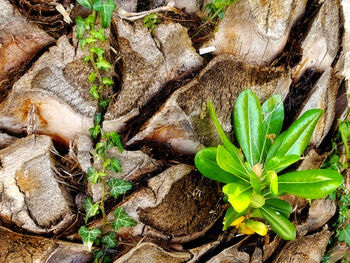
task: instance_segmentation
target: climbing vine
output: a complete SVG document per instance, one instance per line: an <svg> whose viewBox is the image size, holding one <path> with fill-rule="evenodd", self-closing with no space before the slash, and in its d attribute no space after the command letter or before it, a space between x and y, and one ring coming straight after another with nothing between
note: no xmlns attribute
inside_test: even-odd
<svg viewBox="0 0 350 263"><path fill-rule="evenodd" d="M117 7L113 0L77 0L81 5L92 10L92 14L85 18L79 17L76 18L76 36L80 43L80 47L83 51L87 50L90 52L83 58L84 62L92 66L93 70L88 79L91 86L89 91L93 99L98 102L98 111L94 117L94 126L89 129L90 134L92 138L96 143L94 154L97 161L103 163L102 167L89 167L87 174L87 180L94 184L101 183L103 187L103 192L100 202L94 203L90 197L85 199L85 224L88 224L88 220L101 212L103 222L101 228L94 228L90 229L86 226L81 226L78 232L81 237L84 244L91 252L93 245L99 247L99 249L94 250L95 262L109 262L113 259L108 255L107 250L117 247L117 240L116 231L122 227L136 226L136 221L129 217L122 207L118 207L114 212L115 219L111 222L107 222L107 217L105 209L105 201L108 195L117 198L132 188L132 184L126 181L114 178L106 179L107 171L116 172L121 172L122 170L119 159L115 158L111 159L107 157L107 150L113 147L117 147L122 154L123 148L120 135L115 132L111 132L105 133L102 128L102 124L103 114L106 110L109 104L108 94L107 89L115 84L107 75L112 68L105 56L105 51L102 47L107 38L104 31L110 26L113 10ZM107 233L103 231L108 223L114 230Z"/></svg>

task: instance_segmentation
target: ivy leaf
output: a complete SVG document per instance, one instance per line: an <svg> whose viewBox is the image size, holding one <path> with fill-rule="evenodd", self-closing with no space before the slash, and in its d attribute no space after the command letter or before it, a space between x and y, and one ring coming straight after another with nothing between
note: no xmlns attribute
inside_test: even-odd
<svg viewBox="0 0 350 263"><path fill-rule="evenodd" d="M98 181L100 177L105 176L106 176L106 174L102 172L98 172L94 167L89 167L91 168L88 168L87 178L89 182L93 182L91 183L96 184Z"/></svg>
<svg viewBox="0 0 350 263"><path fill-rule="evenodd" d="M116 232L119 228L124 227L129 227L137 225L137 222L128 215L126 213L123 208L124 207L119 207L114 211L115 220L113 220L111 224L112 227Z"/></svg>
<svg viewBox="0 0 350 263"><path fill-rule="evenodd" d="M112 67L110 63L102 58L99 58L97 62L96 61L96 65L99 69L107 71Z"/></svg>
<svg viewBox="0 0 350 263"><path fill-rule="evenodd" d="M103 236L102 239L102 243L105 244L106 248L115 248L117 246L117 242L116 233L112 231L111 230L108 234L108 235Z"/></svg>
<svg viewBox="0 0 350 263"><path fill-rule="evenodd" d="M101 230L97 228L94 228L90 230L86 227L84 226L80 227L80 228L78 232L82 239L83 243L83 244L87 246L89 251L91 251L91 248L94 242L101 233Z"/></svg>
<svg viewBox="0 0 350 263"><path fill-rule="evenodd" d="M93 139L97 139L97 138L101 131L101 127L102 126L98 125L93 126L95 127L89 128L90 135Z"/></svg>
<svg viewBox="0 0 350 263"><path fill-rule="evenodd" d="M107 86L112 86L114 83L112 80L106 77L103 77L103 84Z"/></svg>
<svg viewBox="0 0 350 263"><path fill-rule="evenodd" d="M123 194L132 188L132 184L129 182L124 180L113 178L108 181L108 185L112 188L111 189L109 193L112 197L113 196L116 200L120 194Z"/></svg>
<svg viewBox="0 0 350 263"><path fill-rule="evenodd" d="M99 48L90 48L90 52L92 53L96 53L96 55L97 55L99 59L103 59L104 50L102 48L98 47Z"/></svg>
<svg viewBox="0 0 350 263"><path fill-rule="evenodd" d="M77 0L77 2L81 5L90 9L94 8L93 7L93 1L91 0Z"/></svg>
<svg viewBox="0 0 350 263"><path fill-rule="evenodd" d="M104 164L103 166L113 172L122 172L122 170L120 162L118 158L114 158L112 159L107 159Z"/></svg>
<svg viewBox="0 0 350 263"><path fill-rule="evenodd" d="M87 63L90 61L90 56L88 55L86 55L83 59L84 62Z"/></svg>
<svg viewBox="0 0 350 263"><path fill-rule="evenodd" d="M105 110L108 106L110 101L109 99L104 99L99 102L99 106L105 108Z"/></svg>
<svg viewBox="0 0 350 263"><path fill-rule="evenodd" d="M94 216L99 213L99 207L97 203L93 204L91 198L89 197L85 199L85 209L86 213L85 220L85 224L87 224L88 219Z"/></svg>
<svg viewBox="0 0 350 263"><path fill-rule="evenodd" d="M350 244L350 224L348 225L343 229L337 233L338 239L339 241L343 241L347 243L349 246Z"/></svg>
<svg viewBox="0 0 350 263"><path fill-rule="evenodd" d="M84 19L80 16L79 16L75 19L76 27L76 36L78 40L81 40L83 36L86 29L85 27L85 23Z"/></svg>
<svg viewBox="0 0 350 263"><path fill-rule="evenodd" d="M121 154L123 151L123 145L121 141L121 137L118 133L114 132L109 132L111 133L107 133L107 138L108 146L106 147L110 148L114 146L117 146Z"/></svg>
<svg viewBox="0 0 350 263"><path fill-rule="evenodd" d="M101 156L105 158L106 158L106 154L107 146L106 142L100 142L96 144L95 153L96 155Z"/></svg>
<svg viewBox="0 0 350 263"><path fill-rule="evenodd" d="M99 40L104 41L102 42L106 41L106 37L104 33L104 29L100 29L97 31L91 31L91 33L93 36L94 37Z"/></svg>
<svg viewBox="0 0 350 263"><path fill-rule="evenodd" d="M94 125L98 125L101 124L102 116L100 112L99 112L95 114L94 119Z"/></svg>
<svg viewBox="0 0 350 263"><path fill-rule="evenodd" d="M93 99L98 100L99 98L99 94L97 90L98 89L96 85L94 85L90 88L89 92L93 98Z"/></svg>
<svg viewBox="0 0 350 263"><path fill-rule="evenodd" d="M93 9L99 12L100 14L101 20L101 24L103 28L107 28L110 25L113 11L116 7L116 5L114 1L112 0L106 0L105 2L101 0L96 0L94 4L93 5Z"/></svg>
<svg viewBox="0 0 350 263"><path fill-rule="evenodd" d="M96 73L95 72L91 72L91 73L88 78L90 83L93 83L95 81L96 77Z"/></svg>

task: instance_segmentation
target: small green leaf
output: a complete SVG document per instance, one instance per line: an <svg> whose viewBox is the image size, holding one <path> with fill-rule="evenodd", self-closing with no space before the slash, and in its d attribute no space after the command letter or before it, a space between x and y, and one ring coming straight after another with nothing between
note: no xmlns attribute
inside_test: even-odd
<svg viewBox="0 0 350 263"><path fill-rule="evenodd" d="M95 53L98 57L99 59L103 59L104 50L100 47L97 48L93 47L94 48L90 48L90 52L93 53Z"/></svg>
<svg viewBox="0 0 350 263"><path fill-rule="evenodd" d="M349 158L350 160L350 150L349 146L350 130L350 121L342 121L339 119L338 118L339 130L341 137L343 143L346 150L348 160Z"/></svg>
<svg viewBox="0 0 350 263"><path fill-rule="evenodd" d="M90 83L93 83L94 82L96 77L96 73L95 72L91 72L91 73L88 78Z"/></svg>
<svg viewBox="0 0 350 263"><path fill-rule="evenodd" d="M90 230L87 227L83 226L81 226L78 232L80 236L82 239L84 245L87 246L89 251L91 251L91 248L94 242L101 233L101 230L97 228L94 228Z"/></svg>
<svg viewBox="0 0 350 263"><path fill-rule="evenodd" d="M112 0L106 0L105 2L101 0L95 0L94 4L93 5L93 9L99 12L100 13L101 23L101 24L103 28L107 28L110 25L113 11L116 7L116 5L114 1Z"/></svg>
<svg viewBox="0 0 350 263"><path fill-rule="evenodd" d="M88 55L86 55L83 59L84 62L87 63L90 61L90 56Z"/></svg>
<svg viewBox="0 0 350 263"><path fill-rule="evenodd" d="M121 141L121 137L118 133L114 132L109 132L111 133L107 133L107 136L108 148L110 148L114 146L117 146L121 154L123 151L123 145Z"/></svg>
<svg viewBox="0 0 350 263"><path fill-rule="evenodd" d="M296 230L292 223L286 218L278 212L270 208L266 205L262 206L264 207L259 208L260 211L263 216L274 232L282 238L282 239L287 240L294 240L296 236Z"/></svg>
<svg viewBox="0 0 350 263"><path fill-rule="evenodd" d="M318 109L314 109L306 112L288 128L288 130L279 135L272 145L268 152L266 162L276 156L295 155L301 155L306 148L310 140L317 123L322 114L323 111Z"/></svg>
<svg viewBox="0 0 350 263"><path fill-rule="evenodd" d="M98 183L100 177L102 177L106 176L106 174L102 172L98 172L94 167L89 167L88 170L87 177L88 181L93 183L94 184Z"/></svg>
<svg viewBox="0 0 350 263"><path fill-rule="evenodd" d="M260 162L263 162L266 156L268 150L270 149L271 145L270 139L267 138L267 135L275 134L276 138L279 134L282 128L284 117L284 110L282 98L278 93L269 99L262 105L263 123L263 144L261 153L260 158Z"/></svg>
<svg viewBox="0 0 350 263"><path fill-rule="evenodd" d="M98 89L96 85L93 85L89 91L89 92L93 98L93 99L98 100L100 96L99 95L98 91L96 90Z"/></svg>
<svg viewBox="0 0 350 263"><path fill-rule="evenodd" d="M77 2L81 5L90 9L94 8L93 7L93 0L77 0Z"/></svg>
<svg viewBox="0 0 350 263"><path fill-rule="evenodd" d="M101 112L99 112L95 114L94 119L94 125L100 125L101 123L102 117Z"/></svg>
<svg viewBox="0 0 350 263"><path fill-rule="evenodd" d="M112 65L111 67L110 63L103 59L99 59L96 63L96 65L99 69L107 71L110 69L111 69Z"/></svg>
<svg viewBox="0 0 350 263"><path fill-rule="evenodd" d="M265 204L265 199L262 195L258 194L257 194L253 192L251 198L251 207L255 208L259 208Z"/></svg>
<svg viewBox="0 0 350 263"><path fill-rule="evenodd" d="M108 107L110 100L108 99L103 99L99 102L99 106L105 109Z"/></svg>
<svg viewBox="0 0 350 263"><path fill-rule="evenodd" d="M249 209L247 209L240 213L238 213L234 210L232 206L230 206L227 210L225 214L224 221L223 231L227 230L234 221L240 217L246 214L248 210Z"/></svg>
<svg viewBox="0 0 350 263"><path fill-rule="evenodd" d="M264 140L263 136L262 113L260 103L255 93L248 89L245 89L238 97L234 109L233 117L234 121L234 128L237 140L243 151L248 162L252 166L259 162L262 151L263 141Z"/></svg>
<svg viewBox="0 0 350 263"><path fill-rule="evenodd" d="M251 202L252 190L251 186L245 186L235 183L232 183L228 184L223 187L223 192L228 195L228 199L231 204L235 210L235 211L239 213L247 209Z"/></svg>
<svg viewBox="0 0 350 263"><path fill-rule="evenodd" d="M117 242L116 233L112 231L110 231L107 235L103 236L101 240L102 240L102 243L106 246L104 247L109 248L111 249L116 247L117 246Z"/></svg>
<svg viewBox="0 0 350 263"><path fill-rule="evenodd" d="M91 198L87 197L89 198L86 198L84 204L85 202L85 209L86 213L85 220L85 224L87 224L88 219L94 216L99 213L99 205L97 203L93 204Z"/></svg>
<svg viewBox="0 0 350 263"><path fill-rule="evenodd" d="M243 167L238 163L236 161L225 147L218 145L217 150L216 162L221 169L232 174L233 175L246 182L249 183L250 178L250 174L249 173L249 178L245 173L245 171Z"/></svg>
<svg viewBox="0 0 350 263"><path fill-rule="evenodd" d="M113 178L111 178L108 182L108 184L111 188L109 194L116 199L118 198L120 194L124 194L125 193L132 188L132 184L129 182L124 180Z"/></svg>
<svg viewBox="0 0 350 263"><path fill-rule="evenodd" d="M101 126L99 125L97 125L91 128L89 128L89 130L91 138L95 140L101 132Z"/></svg>
<svg viewBox="0 0 350 263"><path fill-rule="evenodd" d="M122 170L120 162L118 158L114 158L112 159L106 159L103 165L103 167L113 172L122 172Z"/></svg>
<svg viewBox="0 0 350 263"><path fill-rule="evenodd" d="M342 184L344 179L342 175L336 171L327 169L311 169L309 170L292 172L281 175L278 179L278 185L280 193L288 193L296 195L302 197L310 199L317 199L322 198L333 192L335 190Z"/></svg>
<svg viewBox="0 0 350 263"><path fill-rule="evenodd" d="M227 172L220 168L216 161L217 152L217 148L215 147L209 147L201 150L196 154L195 159L195 165L202 175L210 179L220 181L218 182L227 183L232 183L234 182L242 184L247 181L243 181L229 172Z"/></svg>
<svg viewBox="0 0 350 263"><path fill-rule="evenodd" d="M90 37L85 39L87 44L88 44L94 43L98 40L92 37Z"/></svg>
<svg viewBox="0 0 350 263"><path fill-rule="evenodd" d="M86 39L82 39L78 42L80 42L80 46L82 50L84 50L86 43Z"/></svg>
<svg viewBox="0 0 350 263"><path fill-rule="evenodd" d="M137 225L137 222L128 215L125 212L123 208L124 207L119 207L115 210L114 214L115 218L111 224L112 228L116 231L122 227L131 227Z"/></svg>
<svg viewBox="0 0 350 263"><path fill-rule="evenodd" d="M270 191L274 196L278 195L278 177L275 171L269 171L266 173L266 177L264 181L266 183L270 186Z"/></svg>
<svg viewBox="0 0 350 263"><path fill-rule="evenodd" d="M86 29L85 28L85 23L84 19L80 16L79 16L75 19L76 27L76 36L78 40L81 40L83 36Z"/></svg>
<svg viewBox="0 0 350 263"><path fill-rule="evenodd" d="M106 77L103 77L103 84L107 86L112 86L114 83L112 80Z"/></svg>
<svg viewBox="0 0 350 263"><path fill-rule="evenodd" d="M258 234L262 236L265 236L267 234L268 230L267 226L263 223L261 222L248 219L248 220L245 221L245 225Z"/></svg>
<svg viewBox="0 0 350 263"><path fill-rule="evenodd" d="M96 155L101 156L105 158L106 158L106 154L107 146L106 142L100 142L96 144L95 153Z"/></svg>
<svg viewBox="0 0 350 263"><path fill-rule="evenodd" d="M104 33L104 29L100 29L97 31L92 30L91 33L93 37L99 40L104 42L105 40L106 42L106 37Z"/></svg>

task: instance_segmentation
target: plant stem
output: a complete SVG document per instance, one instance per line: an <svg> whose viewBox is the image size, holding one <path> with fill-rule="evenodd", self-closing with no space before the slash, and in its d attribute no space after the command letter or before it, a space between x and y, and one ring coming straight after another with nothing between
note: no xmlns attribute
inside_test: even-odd
<svg viewBox="0 0 350 263"><path fill-rule="evenodd" d="M103 192L100 205L100 209L102 213L103 219L102 231L103 231L107 223L107 217L105 211L104 205L104 201L106 196L106 183L105 178L102 177L101 179L103 186Z"/></svg>

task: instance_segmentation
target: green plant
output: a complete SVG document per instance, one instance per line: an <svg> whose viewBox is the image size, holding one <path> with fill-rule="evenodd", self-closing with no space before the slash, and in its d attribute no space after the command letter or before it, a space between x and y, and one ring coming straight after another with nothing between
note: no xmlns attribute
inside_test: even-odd
<svg viewBox="0 0 350 263"><path fill-rule="evenodd" d="M94 126L89 129L90 135L96 142L96 146L94 152L96 159L103 163L102 168L91 167L88 169L87 176L88 181L94 184L101 183L103 186L103 192L100 203L93 203L89 196L85 201L85 224L87 224L89 219L97 214L101 211L103 222L101 229L97 228L90 229L85 226L80 227L79 232L83 242L91 251L93 244L103 247L94 251L95 257L95 262L108 262L112 260L106 254L106 249L115 248L117 244L117 239L115 231L122 227L136 226L136 222L126 214L122 207L117 208L114 213L115 219L111 222L107 222L107 218L104 203L108 195L117 198L132 188L131 183L123 180L113 178L107 181L106 176L107 170L114 172L121 172L121 166L120 161L116 158L111 159L107 157L107 150L113 147L118 147L121 153L123 151L123 147L119 133L113 132L105 133L101 127L102 124L103 114L108 106L109 100L106 96L106 89L115 83L106 75L112 67L105 57L105 50L99 44L106 41L105 28L109 27L111 22L112 13L116 6L113 0L77 0L82 5L94 11L86 18L76 17L76 34L79 41L81 49L85 50L88 46L89 54L84 57L83 61L92 65L93 70L88 79L91 84L90 93L93 98L98 101L99 109L94 118ZM105 234L104 229L107 224L110 224L114 231L109 232ZM109 192L107 185L109 186Z"/></svg>
<svg viewBox="0 0 350 263"><path fill-rule="evenodd" d="M158 25L161 21L158 17L156 13L152 13L144 17L143 22L144 22L144 26L153 34L155 29L156 29Z"/></svg>
<svg viewBox="0 0 350 263"><path fill-rule="evenodd" d="M284 110L281 96L277 95L273 96L261 106L256 95L251 90L247 89L240 94L234 107L233 120L235 135L241 149L232 144L225 134L219 122L211 102L209 102L209 112L219 134L223 145L203 149L197 153L194 163L203 176L224 183L223 190L231 207L226 211L224 223L224 231L231 225L235 226L243 233L250 234L255 232L263 236L268 232L265 224L250 218L264 218L274 232L287 241L296 238L296 229L288 219L292 209L291 205L277 197L285 193L289 193L309 199L322 198L334 191L343 181L343 176L336 171L323 169L290 172L280 175L276 175L298 160L307 146L317 123L322 114L322 110L316 109L307 111L286 130L280 134L284 117Z"/></svg>
<svg viewBox="0 0 350 263"><path fill-rule="evenodd" d="M218 18L222 20L225 14L226 8L230 5L234 3L239 0L214 0L210 3L209 3L205 6L205 10L209 11L208 12L208 19L209 21L213 21L217 19Z"/></svg>

